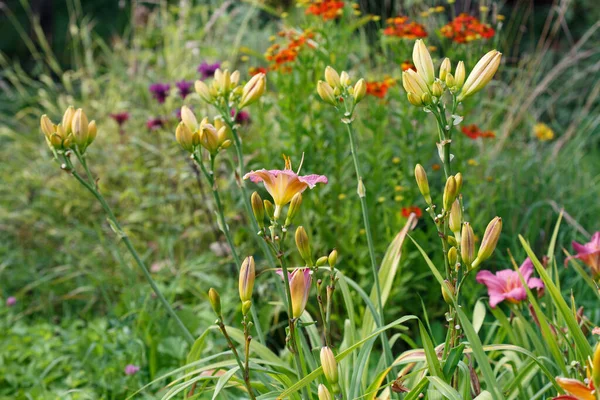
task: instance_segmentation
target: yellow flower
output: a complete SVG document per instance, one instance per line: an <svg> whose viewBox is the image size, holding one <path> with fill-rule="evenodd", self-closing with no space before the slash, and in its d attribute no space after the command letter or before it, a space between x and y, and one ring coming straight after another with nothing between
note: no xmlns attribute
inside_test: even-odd
<svg viewBox="0 0 600 400"><path fill-rule="evenodd" d="M472 166L476 166L480 164L474 159L469 159L468 161L468 165Z"/></svg>
<svg viewBox="0 0 600 400"><path fill-rule="evenodd" d="M404 200L404 196L400 195L398 195L394 197L394 200L397 202L402 202Z"/></svg>
<svg viewBox="0 0 600 400"><path fill-rule="evenodd" d="M404 187L399 185L395 186L394 190L398 192L403 191L404 189Z"/></svg>
<svg viewBox="0 0 600 400"><path fill-rule="evenodd" d="M549 141L553 139L555 135L554 131L547 125L544 123L537 123L534 127L534 133L538 140L543 142L545 141Z"/></svg>
<svg viewBox="0 0 600 400"><path fill-rule="evenodd" d="M392 163L395 164L399 164L401 161L402 160L398 157L394 157L392 160Z"/></svg>
<svg viewBox="0 0 600 400"><path fill-rule="evenodd" d="M380 197L379 196L377 200L380 204L381 203L385 202L385 197L381 196Z"/></svg>
<svg viewBox="0 0 600 400"><path fill-rule="evenodd" d="M344 193L338 195L338 200L343 200L347 197L346 194L342 194Z"/></svg>

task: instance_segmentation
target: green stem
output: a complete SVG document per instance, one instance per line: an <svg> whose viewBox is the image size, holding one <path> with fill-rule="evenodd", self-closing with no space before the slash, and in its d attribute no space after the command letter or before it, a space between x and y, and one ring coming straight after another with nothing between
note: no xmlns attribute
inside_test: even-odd
<svg viewBox="0 0 600 400"><path fill-rule="evenodd" d="M224 325L222 321L222 316L219 316L219 319L217 323L228 344L229 347L232 351L239 367L241 373L242 373L245 385L249 395L251 399L255 400L256 398L253 392L249 377L249 373L246 370L240 358L236 348L228 334Z"/></svg>
<svg viewBox="0 0 600 400"><path fill-rule="evenodd" d="M192 157L196 163L200 166L201 170L205 176L210 185L213 196L217 209L218 218L236 266L238 273L241 266L242 262L236 250L231 233L225 219L224 212L224 208L220 199L220 195L215 180L214 170L215 156L211 155L210 158L210 171L207 170L197 153L193 153ZM263 345L265 342L264 335L258 317L254 303L252 303L251 308L252 317L254 321L259 340Z"/></svg>
<svg viewBox="0 0 600 400"><path fill-rule="evenodd" d="M142 271L146 279L170 316L174 319L177 325L190 345L195 341L193 336L174 311L152 278L146 266L139 256L128 237L124 232L121 227L112 210L100 192L93 185L93 183L89 183L77 173L71 161L67 155L63 155L64 160L72 175L87 189L92 193L100 203L108 216L109 219L127 248ZM89 170L78 152L75 152L75 154L90 176Z"/></svg>

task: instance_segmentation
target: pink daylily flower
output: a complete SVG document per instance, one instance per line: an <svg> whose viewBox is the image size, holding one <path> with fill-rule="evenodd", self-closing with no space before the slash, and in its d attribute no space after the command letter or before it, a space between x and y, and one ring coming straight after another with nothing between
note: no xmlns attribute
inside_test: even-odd
<svg viewBox="0 0 600 400"><path fill-rule="evenodd" d="M568 258L567 260L571 258L578 258L590 268L594 276L600 276L600 231L597 231L592 237L590 242L584 244L580 244L574 241L572 243L573 248L577 253L577 255Z"/></svg>
<svg viewBox="0 0 600 400"><path fill-rule="evenodd" d="M267 190L273 198L276 207L275 212L275 217L278 217L282 207L289 203L297 193L301 193L308 188L313 189L317 183L328 183L327 177L323 175L311 174L312 175L301 176L292 170L290 159L284 156L286 165L284 170L269 170L263 169L250 172L244 175L243 179L250 179L253 183L263 182Z"/></svg>
<svg viewBox="0 0 600 400"><path fill-rule="evenodd" d="M311 272L309 268L297 268L288 274L289 283L291 294L293 318L299 318L303 312L306 306L311 288L312 278ZM283 271L279 269L275 271L283 280Z"/></svg>
<svg viewBox="0 0 600 400"><path fill-rule="evenodd" d="M490 306L494 308L500 303L505 300L514 303L518 303L528 297L519 276L518 272L510 269L505 269L493 274L489 271L480 271L476 277L477 282L487 285ZM521 274L530 289L538 289L540 292L544 290L544 285L541 279L532 277L534 266L528 257L519 268Z"/></svg>

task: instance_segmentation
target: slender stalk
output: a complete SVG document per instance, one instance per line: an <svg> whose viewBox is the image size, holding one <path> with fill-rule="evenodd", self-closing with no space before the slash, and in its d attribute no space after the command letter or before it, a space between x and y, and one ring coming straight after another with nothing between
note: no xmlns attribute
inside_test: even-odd
<svg viewBox="0 0 600 400"><path fill-rule="evenodd" d="M169 315L173 318L187 341L191 345L195 341L193 336L174 311L152 278L146 266L139 256L128 237L122 229L112 210L100 192L96 189L94 181L88 182L77 173L71 161L67 155L63 155L63 159L71 174L87 189L92 193L100 203L105 211L111 223L115 229L143 273L146 279L161 302ZM92 176L82 156L77 152L74 153L84 167L90 179Z"/></svg>
<svg viewBox="0 0 600 400"><path fill-rule="evenodd" d="M214 168L215 158L212 154L210 157L210 171L207 170L197 153L193 153L192 157L199 166L210 185L213 196L217 209L218 218L236 266L239 272L242 262L236 250L229 227L226 222L224 214L224 208L220 199L220 195L215 181ZM260 342L264 344L265 342L264 336L254 304L252 304L251 309L252 316Z"/></svg>

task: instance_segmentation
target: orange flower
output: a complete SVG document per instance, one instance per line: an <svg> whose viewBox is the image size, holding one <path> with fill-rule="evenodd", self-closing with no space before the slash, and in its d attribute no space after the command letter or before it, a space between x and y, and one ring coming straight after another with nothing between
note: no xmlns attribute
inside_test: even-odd
<svg viewBox="0 0 600 400"><path fill-rule="evenodd" d="M401 67L402 71L412 70L416 72L417 70L415 66L412 62L411 60L406 60L402 62Z"/></svg>
<svg viewBox="0 0 600 400"><path fill-rule="evenodd" d="M409 18L404 16L399 16L397 17L388 19L387 22L388 26L384 29L383 34L387 36L397 37L405 39L414 39L427 37L428 35L423 25L415 22L409 22Z"/></svg>
<svg viewBox="0 0 600 400"><path fill-rule="evenodd" d="M326 21L338 18L338 17L343 14L344 1L328 0L316 0L312 1L306 10L306 15L311 14L317 16L321 16L322 19Z"/></svg>
<svg viewBox="0 0 600 400"><path fill-rule="evenodd" d="M263 67L250 67L249 70L250 77L261 73L266 74L268 71L268 69Z"/></svg>
<svg viewBox="0 0 600 400"><path fill-rule="evenodd" d="M464 126L460 129L465 135L474 140L480 138L495 138L495 133L491 131L481 131L477 125L473 124L471 125Z"/></svg>
<svg viewBox="0 0 600 400"><path fill-rule="evenodd" d="M375 81L366 83L367 87L367 94L380 98L384 98L386 95L389 88L395 84L395 80L391 78L387 78L380 82Z"/></svg>
<svg viewBox="0 0 600 400"><path fill-rule="evenodd" d="M419 207L415 206L411 206L409 207L403 207L402 210L402 215L407 218L409 217L411 213L414 213L418 219L422 217L422 211Z"/></svg>
<svg viewBox="0 0 600 400"><path fill-rule="evenodd" d="M489 39L495 35L495 30L489 25L481 23L477 18L464 13L462 13L440 29L441 34L457 43L467 43L475 40L484 39Z"/></svg>
<svg viewBox="0 0 600 400"><path fill-rule="evenodd" d="M288 40L283 49L280 44L276 43L269 47L265 54L265 58L272 63L269 69L272 70L278 70L284 72L290 72L292 68L289 64L295 61L300 51L306 46L310 48L316 48L316 44L313 40L314 34L311 30L307 30L300 32L295 30L279 31L278 36Z"/></svg>

